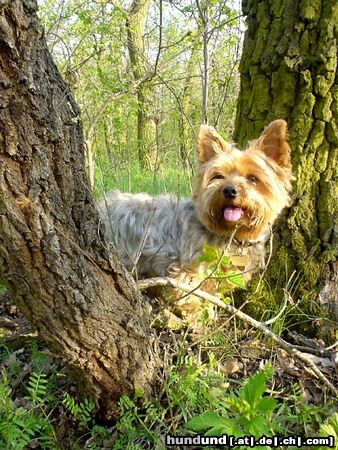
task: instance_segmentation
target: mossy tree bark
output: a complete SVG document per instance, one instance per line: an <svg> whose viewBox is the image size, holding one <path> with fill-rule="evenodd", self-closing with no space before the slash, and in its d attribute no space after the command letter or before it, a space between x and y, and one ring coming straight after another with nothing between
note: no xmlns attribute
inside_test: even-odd
<svg viewBox="0 0 338 450"><path fill-rule="evenodd" d="M133 281L109 249L94 205L90 187L85 171L83 135L78 107L50 57L36 14L36 0L2 0L0 10L0 103L0 259L4 279L12 297L54 353L72 369L83 392L96 398L106 414L114 413L117 399L124 393L132 393L136 387L151 392L156 363L151 348L152 336L150 330L146 305Z"/></svg>
<svg viewBox="0 0 338 450"><path fill-rule="evenodd" d="M337 196L338 99L337 70L338 6L337 0L243 0L243 11L247 18L247 29L244 42L244 48L240 66L241 84L236 123L235 140L241 145L259 135L265 125L275 118L285 118L289 123L294 172L296 176L293 204L277 230L277 236L281 237L279 248L268 273L268 281L273 287L283 275L284 284L292 272L296 270L298 297L318 298L318 293L323 301L328 303L337 319L337 281L338 275L336 259L337 243L337 229L333 228Z"/></svg>
<svg viewBox="0 0 338 450"><path fill-rule="evenodd" d="M141 81L137 90L138 108L137 136L138 144L138 151L140 167L147 169L154 169L156 164L156 126L154 114L153 96L147 79L152 77L149 63L145 51L144 38L146 22L152 0L133 0L129 13L127 21L128 47L130 59L135 81Z"/></svg>

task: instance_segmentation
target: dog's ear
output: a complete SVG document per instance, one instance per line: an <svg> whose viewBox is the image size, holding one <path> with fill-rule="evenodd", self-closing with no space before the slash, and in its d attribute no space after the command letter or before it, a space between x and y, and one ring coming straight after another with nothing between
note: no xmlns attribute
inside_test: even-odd
<svg viewBox="0 0 338 450"><path fill-rule="evenodd" d="M225 152L229 149L229 146L217 132L213 127L206 125L201 125L198 138L198 151L200 163L203 164L218 154Z"/></svg>
<svg viewBox="0 0 338 450"><path fill-rule="evenodd" d="M291 152L290 147L288 141L288 129L286 121L281 119L279 119L272 122L265 128L258 141L260 144L260 150L264 152L268 157L274 160L277 164L283 168L287 169L291 169Z"/></svg>

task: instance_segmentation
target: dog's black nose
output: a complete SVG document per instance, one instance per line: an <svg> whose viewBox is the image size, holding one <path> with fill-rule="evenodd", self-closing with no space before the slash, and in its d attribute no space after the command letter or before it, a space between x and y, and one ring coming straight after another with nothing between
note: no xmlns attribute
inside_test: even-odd
<svg viewBox="0 0 338 450"><path fill-rule="evenodd" d="M227 186L223 189L223 193L226 199L227 198L233 198L237 197L239 193L237 189L235 187L231 186Z"/></svg>

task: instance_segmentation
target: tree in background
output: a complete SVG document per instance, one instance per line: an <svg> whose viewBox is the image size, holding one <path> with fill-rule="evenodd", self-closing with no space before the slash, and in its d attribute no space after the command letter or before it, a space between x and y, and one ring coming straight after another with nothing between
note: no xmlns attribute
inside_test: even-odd
<svg viewBox="0 0 338 450"><path fill-rule="evenodd" d="M241 145L259 135L264 126L275 118L287 118L289 125L295 177L293 207L288 211L277 231L281 242L270 267L268 281L272 287L278 285L285 286L287 280L295 270L293 284L298 290L298 298L309 300L319 297L328 306L332 320L328 327L332 331L334 321L338 319L337 292L338 269L335 260L337 253L337 231L334 225L338 194L337 183L338 110L337 59L338 24L338 4L336 0L309 1L297 1L285 0L279 1L243 0L243 11L247 16L247 28L240 67L241 87L238 104L235 138Z"/></svg>
<svg viewBox="0 0 338 450"><path fill-rule="evenodd" d="M156 131L156 120L153 101L153 94L150 89L148 79L154 75L151 71L151 66L145 51L144 37L146 29L146 23L151 3L151 0L133 0L127 19L128 47L131 65L135 80L138 84L137 91L138 108L137 113L137 139L139 164L142 169L156 168L156 147L155 143ZM158 63L157 59L153 70L156 72ZM161 48L161 42L160 40L158 57L159 59ZM162 35L162 19L161 17L160 32ZM160 0L160 7L162 8L162 0Z"/></svg>
<svg viewBox="0 0 338 450"><path fill-rule="evenodd" d="M134 55L141 66L139 74L141 78L135 77L129 48L132 42L128 35L130 18L139 25L136 17L137 1L134 5L124 1L113 4L109 1L73 0L69 2L58 0L41 1L40 13L46 28L46 35L49 46L62 74L74 90L82 111L87 148L89 172L97 190L119 187L124 190L149 189L141 184L146 175L140 171L138 124L140 110L139 93L144 92L146 111L152 143L148 146L142 138L145 149L152 149L152 160L157 159L158 163L153 178L155 189L159 180L165 180L169 185L161 185L161 189L175 190L178 177L182 176L182 168L193 167L196 132L202 120L202 103L203 47L200 20L195 0L159 3L150 2L146 5L149 9L144 17L144 31L137 34L129 34L134 39L137 35L141 51L135 47ZM238 10L229 7L226 2L208 1L209 15L209 31L213 31L209 41L209 123L218 125L230 139L232 132L238 86L237 68L240 37Z"/></svg>

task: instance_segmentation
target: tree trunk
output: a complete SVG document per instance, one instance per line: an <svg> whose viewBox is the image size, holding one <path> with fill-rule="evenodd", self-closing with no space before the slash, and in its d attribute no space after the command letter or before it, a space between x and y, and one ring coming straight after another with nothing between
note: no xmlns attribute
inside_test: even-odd
<svg viewBox="0 0 338 450"><path fill-rule="evenodd" d="M154 113L153 97L150 89L145 82L141 82L138 87L137 91L138 105L138 115L137 130L139 163L141 168L151 169L156 158L156 128L153 115ZM130 59L135 81L142 80L150 70L144 46L144 38L146 21L151 3L151 0L133 0L129 13L127 22L128 42L128 48Z"/></svg>
<svg viewBox="0 0 338 450"><path fill-rule="evenodd" d="M202 35L203 37L203 60L202 83L202 123L207 125L208 121L208 111L209 89L209 50L208 46L209 42L209 2L207 1L205 2L197 3L199 11L200 19L202 25L203 31Z"/></svg>
<svg viewBox="0 0 338 450"><path fill-rule="evenodd" d="M192 132L191 125L188 120L191 115L193 104L192 91L194 84L194 76L198 62L200 41L200 31L198 30L194 39L185 73L185 78L179 113L178 128L180 152L180 156L183 167L187 167L190 166L189 152L194 148L195 142L195 133Z"/></svg>
<svg viewBox="0 0 338 450"><path fill-rule="evenodd" d="M137 135L138 149L139 163L141 168L145 169L156 170L156 126L154 112L153 98L149 89L144 83L139 85L137 95L138 100L137 125Z"/></svg>
<svg viewBox="0 0 338 450"><path fill-rule="evenodd" d="M247 16L247 29L244 42L244 48L240 66L241 84L236 123L235 139L242 145L259 135L265 125L275 118L285 118L289 123L294 172L296 176L292 209L287 212L277 232L280 244L268 274L268 281L272 287L282 279L284 284L292 272L296 270L296 283L299 287L298 298L317 299L320 292L322 302L331 302L329 306L332 310L332 320L337 312L337 268L336 264L337 232L334 228L334 219L338 196L336 178L337 174L338 116L337 56L338 20L338 4L336 0L243 0L243 11Z"/></svg>
<svg viewBox="0 0 338 450"><path fill-rule="evenodd" d="M106 415L116 412L116 402L122 394L132 393L136 387L150 393L155 370L155 361L151 348L152 336L149 325L149 310L131 278L109 250L93 201L91 190L85 171L83 135L78 107L50 57L36 14L37 6L34 0L2 0L0 10L0 72L1 94L0 125L0 259L5 281L12 297L54 353L72 369L83 392L95 396Z"/></svg>

